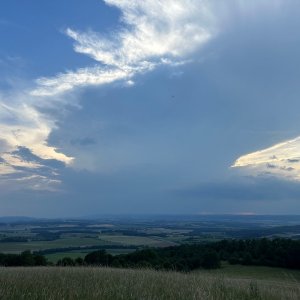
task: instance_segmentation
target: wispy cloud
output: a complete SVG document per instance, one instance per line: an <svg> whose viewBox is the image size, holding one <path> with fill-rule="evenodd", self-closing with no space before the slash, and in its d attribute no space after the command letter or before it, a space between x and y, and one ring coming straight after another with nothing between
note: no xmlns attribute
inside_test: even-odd
<svg viewBox="0 0 300 300"><path fill-rule="evenodd" d="M66 92L80 86L108 84L120 80L127 81L131 86L134 81L132 79L135 75L152 70L156 67L163 64L177 65L181 63L192 53L212 38L220 28L223 21L231 17L233 11L244 16L258 11L271 11L278 10L284 4L283 0L276 0L272 1L262 0L258 1L238 0L228 3L223 3L213 0L154 0L104 0L105 4L118 8L121 12L121 28L114 32L107 34L90 31L82 32L69 28L65 31L66 35L75 41L74 51L88 56L96 61L97 65L91 68L84 68L59 74L50 78L41 78L36 81L38 85L30 94L37 96L48 96Z"/></svg>
<svg viewBox="0 0 300 300"><path fill-rule="evenodd" d="M253 175L269 175L287 179L295 180L300 181L300 137L280 143L268 148L248 154L242 156L236 160L232 167L241 168L245 169L249 173Z"/></svg>
<svg viewBox="0 0 300 300"><path fill-rule="evenodd" d="M208 6L206 1L192 0L183 1L175 0L154 1L149 0L143 1L126 1L106 0L105 2L120 9L122 13L122 20L123 28L119 32L115 32L108 38L94 32L79 32L69 28L66 30L66 34L75 41L74 51L87 55L99 63L94 67L81 69L74 71L59 74L51 78L41 78L37 80L38 86L30 94L37 96L48 96L68 91L80 86L105 84L120 80L124 80L131 84L134 75L148 71L162 64L176 64L183 59L190 53L209 40L213 33L214 16Z"/></svg>

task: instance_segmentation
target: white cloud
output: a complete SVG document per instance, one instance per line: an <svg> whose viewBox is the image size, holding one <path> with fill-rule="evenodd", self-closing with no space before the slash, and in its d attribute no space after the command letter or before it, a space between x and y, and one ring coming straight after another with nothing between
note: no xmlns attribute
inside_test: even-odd
<svg viewBox="0 0 300 300"><path fill-rule="evenodd" d="M300 137L280 143L268 148L248 154L242 156L236 160L232 167L241 168L245 170L252 175L270 175L282 178L300 181Z"/></svg>
<svg viewBox="0 0 300 300"><path fill-rule="evenodd" d="M10 153L4 153L1 157L5 162L11 166L18 167L34 169L41 168L42 166L42 165L36 162L32 161L27 161L23 159L18 155Z"/></svg>
<svg viewBox="0 0 300 300"><path fill-rule="evenodd" d="M46 176L38 175L30 175L32 176L26 176L15 180L16 182L17 180L18 184L22 184L26 189L26 187L38 191L40 190L45 191L45 190L49 191L54 192L58 190L58 187L61 183L61 181L56 179L50 179Z"/></svg>
<svg viewBox="0 0 300 300"><path fill-rule="evenodd" d="M270 0L238 0L222 2L214 0L142 0L103 0L106 4L118 8L121 12L122 29L105 36L93 31L81 32L68 28L65 33L75 41L74 50L79 53L89 56L99 64L92 68L84 68L59 74L51 78L41 78L37 80L38 87L32 90L31 94L37 96L49 96L65 92L81 86L107 84L119 80L130 81L134 75L151 70L162 64L178 65L183 62L185 58L207 42L222 26L226 19L230 19L236 14L244 16L255 15L257 11L268 12L280 9L284 2L280 0L268 1Z"/></svg>
<svg viewBox="0 0 300 300"><path fill-rule="evenodd" d="M31 91L31 95L36 96L52 96L56 94L63 93L71 90L75 87L78 87L88 85L99 85L111 83L118 80L129 78L132 76L130 70L110 69L102 69L98 67L81 69L76 72L69 72L64 74L60 74L55 77L51 78L41 78L37 80L39 87Z"/></svg>
<svg viewBox="0 0 300 300"><path fill-rule="evenodd" d="M122 12L122 21L128 27L116 35L114 41L108 41L92 33L80 34L69 29L66 33L77 42L75 46L76 51L90 56L96 60L105 64L122 68L128 66L132 66L156 57L160 59L165 56L181 57L194 50L205 42L211 37L212 25L214 18L207 4L207 1L195 0L178 1L174 0L154 1L150 0L138 1L124 1L106 0L105 3L118 7Z"/></svg>
<svg viewBox="0 0 300 300"><path fill-rule="evenodd" d="M61 181L56 179L52 179L47 176L40 175L36 174L29 175L23 174L23 176L17 177L9 176L5 176L4 179L6 180L1 180L0 183L0 187L2 192L9 192L21 190L27 190L42 191L55 192L60 191L60 187Z"/></svg>
<svg viewBox="0 0 300 300"><path fill-rule="evenodd" d="M115 6L121 10L122 14L123 29L113 34L110 39L101 37L101 35L94 32L78 32L68 28L65 33L75 41L74 51L87 55L99 63L94 68L84 68L76 71L63 73L51 78L41 78L37 80L38 86L30 94L37 96L49 96L65 92L77 87L88 85L99 85L111 83L118 80L124 80L128 82L132 82L131 78L136 74L149 71L161 64L177 64L192 52L211 38L213 31L214 18L207 1L191 0L184 1L174 0L154 1L150 0L138 1L127 1L105 0L108 5Z"/></svg>
<svg viewBox="0 0 300 300"><path fill-rule="evenodd" d="M6 163L0 162L0 173L1 177L3 175L16 174L14 173L19 172L17 170L12 167L8 164Z"/></svg>

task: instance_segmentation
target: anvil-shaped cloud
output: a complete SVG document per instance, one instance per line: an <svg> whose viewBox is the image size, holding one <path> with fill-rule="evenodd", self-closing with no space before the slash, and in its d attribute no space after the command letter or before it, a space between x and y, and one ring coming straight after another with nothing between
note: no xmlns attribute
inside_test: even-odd
<svg viewBox="0 0 300 300"><path fill-rule="evenodd" d="M60 162L66 165L70 165L73 158L55 147L49 144L49 137L52 131L57 128L58 115L52 112L61 110L67 105L76 105L76 97L71 97L70 93L77 87L108 84L118 81L132 86L137 75L152 70L157 67L165 64L178 66L191 59L191 54L203 46L215 33L221 27L218 19L222 15L221 10L230 11L238 10L245 14L254 11L258 4L268 9L284 2L280 0L269 1L265 0L238 0L221 4L220 1L210 0L104 0L107 5L116 7L121 13L121 26L114 32L103 34L90 31L86 32L80 32L70 28L66 30L66 34L75 41L74 50L95 60L95 66L60 73L50 78L46 77L38 78L35 84L25 90L14 91L9 95L0 92L0 176L5 179L31 182L28 187L37 188L44 188L48 184L57 183L57 168L52 166L53 161ZM240 158L234 166L246 166L245 158ZM287 172L292 175L292 170L283 170L284 165L279 165L279 161L276 161L281 173ZM257 161L250 154L246 161ZM24 157L24 149L31 154ZM46 112L48 108L52 110L51 114ZM288 155L285 159L295 159ZM41 184L36 183L39 179Z"/></svg>
<svg viewBox="0 0 300 300"><path fill-rule="evenodd" d="M0 143L0 175L5 179L31 182L28 187L37 188L44 188L49 183L57 183L57 170L50 167L48 174L44 173L46 160L55 160L69 165L73 159L48 144L49 135L56 127L57 117L45 113L45 108L54 108L58 110L74 100L70 95L64 97L65 92L71 92L74 88L90 85L102 85L121 80L132 86L132 76L151 70L157 66L164 64L176 65L183 62L191 52L197 49L211 37L213 29L213 17L206 1L192 0L183 1L177 0L154 1L150 0L141 1L135 0L105 0L106 4L116 7L121 10L123 27L119 32L111 34L108 39L95 32L80 33L71 29L66 29L66 34L75 40L75 51L89 56L94 59L97 63L94 67L84 68L59 74L51 78L39 78L36 85L27 91L15 92L10 95L1 95L0 100ZM23 157L20 148L29 150L35 158ZM31 183L36 180L41 181L43 184Z"/></svg>

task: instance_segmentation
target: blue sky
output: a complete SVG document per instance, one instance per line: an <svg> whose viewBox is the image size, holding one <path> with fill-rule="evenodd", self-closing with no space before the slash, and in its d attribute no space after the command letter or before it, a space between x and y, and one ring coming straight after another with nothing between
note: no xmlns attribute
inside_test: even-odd
<svg viewBox="0 0 300 300"><path fill-rule="evenodd" d="M2 215L57 216L78 216L108 213L255 213L259 214L300 213L300 153L299 82L300 64L299 3L295 0L233 0L222 2L215 0L162 1L146 0L91 0L87 3L71 0L37 1L22 1L12 0L1 3L0 16L0 206Z"/></svg>

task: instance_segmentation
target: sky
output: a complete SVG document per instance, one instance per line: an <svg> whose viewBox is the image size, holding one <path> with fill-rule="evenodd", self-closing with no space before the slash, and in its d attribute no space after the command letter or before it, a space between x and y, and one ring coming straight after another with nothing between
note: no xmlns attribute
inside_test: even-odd
<svg viewBox="0 0 300 300"><path fill-rule="evenodd" d="M40 217L72 217L111 214L300 214L300 2L296 0L142 0L76 0L28 1L11 0L0 3L0 215L22 215Z"/></svg>

